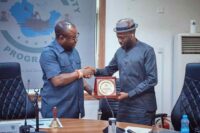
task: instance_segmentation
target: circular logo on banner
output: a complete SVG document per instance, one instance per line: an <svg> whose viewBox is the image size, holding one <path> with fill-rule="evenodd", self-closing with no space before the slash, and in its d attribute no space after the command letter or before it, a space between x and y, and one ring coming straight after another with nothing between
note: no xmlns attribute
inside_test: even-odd
<svg viewBox="0 0 200 133"><path fill-rule="evenodd" d="M10 44L15 48L21 51L27 52L30 53L36 53L36 54L41 52L43 47L50 43L55 38L54 35L54 26L58 19L62 16L67 17L68 13L61 14L64 12L61 10L67 8L64 6L71 6L70 10L74 10L71 12L80 12L80 10L78 0L63 0L57 1L56 0L57 6L62 7L60 8L54 8L55 2L55 1L43 0L45 1L36 1L22 0L17 2L11 1L5 1L1 2L1 6L0 7L7 6L6 10L2 10L0 16L0 22L2 22L8 26L3 29L1 28L0 32L6 40Z"/></svg>

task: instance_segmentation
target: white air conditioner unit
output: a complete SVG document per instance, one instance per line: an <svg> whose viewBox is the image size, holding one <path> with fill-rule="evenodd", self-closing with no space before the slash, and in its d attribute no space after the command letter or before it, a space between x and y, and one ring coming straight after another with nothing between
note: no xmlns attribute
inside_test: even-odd
<svg viewBox="0 0 200 133"><path fill-rule="evenodd" d="M187 63L195 63L200 62L200 33L191 34L187 33L183 34L178 34L175 38L173 50L173 71L172 76L173 74L172 81L173 85L172 92L172 107L173 107L177 100L179 96L183 86L185 74L185 68ZM200 77L200 74L199 75Z"/></svg>

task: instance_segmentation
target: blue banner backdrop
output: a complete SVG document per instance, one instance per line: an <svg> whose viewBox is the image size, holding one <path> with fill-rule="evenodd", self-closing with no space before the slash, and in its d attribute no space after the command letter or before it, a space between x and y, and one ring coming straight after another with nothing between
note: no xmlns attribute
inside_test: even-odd
<svg viewBox="0 0 200 133"><path fill-rule="evenodd" d="M41 88L43 84L42 77L42 72L39 63L39 59L42 48L50 43L55 38L54 31L54 26L57 21L62 19L66 19L72 21L77 27L80 34L78 41L77 48L80 54L82 62L83 67L88 65L95 66L95 40L96 8L96 0L41 0L17 0L13 1L9 0L0 0L0 41L1 39L0 48L0 62L18 62L21 64L22 76L25 86L28 87L27 81L30 80L30 88Z"/></svg>

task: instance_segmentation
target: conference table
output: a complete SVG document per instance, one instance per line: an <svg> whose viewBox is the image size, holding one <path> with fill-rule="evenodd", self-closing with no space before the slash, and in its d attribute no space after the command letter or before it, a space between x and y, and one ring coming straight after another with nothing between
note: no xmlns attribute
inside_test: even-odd
<svg viewBox="0 0 200 133"><path fill-rule="evenodd" d="M50 133L102 133L104 128L106 128L108 125L108 121L99 120L81 119L71 119L65 118L67 119L60 119L61 122L63 126L62 128L54 128L44 129L40 129L40 131L44 131ZM151 126L142 125L138 124L127 123L121 122L117 122L117 127L124 128L126 128L128 126L138 127L147 128L151 128Z"/></svg>

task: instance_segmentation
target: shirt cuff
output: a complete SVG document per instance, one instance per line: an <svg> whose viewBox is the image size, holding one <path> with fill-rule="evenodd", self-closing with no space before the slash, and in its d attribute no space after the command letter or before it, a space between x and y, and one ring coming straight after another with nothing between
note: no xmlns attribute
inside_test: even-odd
<svg viewBox="0 0 200 133"><path fill-rule="evenodd" d="M137 94L135 90L131 91L128 93L128 97L130 98L136 95Z"/></svg>
<svg viewBox="0 0 200 133"><path fill-rule="evenodd" d="M94 76L96 76L100 75L100 73L99 69L96 69L96 73L95 71Z"/></svg>

